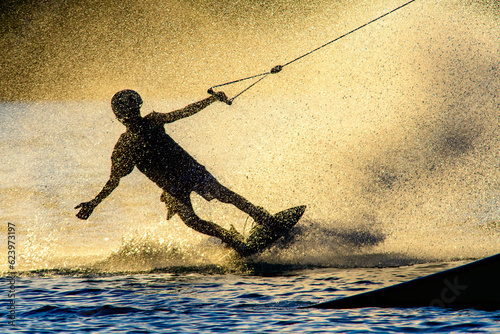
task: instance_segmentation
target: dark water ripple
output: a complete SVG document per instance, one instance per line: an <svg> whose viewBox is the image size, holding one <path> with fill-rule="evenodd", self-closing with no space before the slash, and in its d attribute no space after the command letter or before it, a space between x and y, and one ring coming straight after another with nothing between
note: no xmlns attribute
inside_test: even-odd
<svg viewBox="0 0 500 334"><path fill-rule="evenodd" d="M348 270L332 269L308 270L275 277L195 274L137 274L126 276L95 277L89 278L63 276L18 278L17 316L18 332L27 333L51 333L55 332L76 333L217 333L221 332L256 333L299 332L330 333L401 333L432 332L443 333L500 332L500 312L488 312L472 310L445 310L433 308L403 309L383 309L371 308L348 310L323 310L302 308L312 304L352 294L360 290L372 289L391 284L401 276L405 276L402 269L385 268L368 273L365 269ZM5 313L6 307L5 301L1 301L0 311ZM14 332L11 327L6 327L6 332Z"/></svg>

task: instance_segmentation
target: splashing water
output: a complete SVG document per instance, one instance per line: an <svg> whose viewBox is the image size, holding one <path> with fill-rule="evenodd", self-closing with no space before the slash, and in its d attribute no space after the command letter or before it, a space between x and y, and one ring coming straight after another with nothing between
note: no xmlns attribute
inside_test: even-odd
<svg viewBox="0 0 500 334"><path fill-rule="evenodd" d="M166 131L228 187L274 212L299 204L309 205L305 216L292 235L253 260L268 263L323 266L383 266L437 260L481 257L499 252L500 214L499 129L500 120L499 21L497 5L483 2L417 1L409 7L264 81L228 107L219 103L195 116L168 126ZM39 103L13 102L0 105L0 149L5 160L1 170L1 238L5 240L7 221L17 225L19 270L65 267L89 267L105 271L138 271L173 266L211 265L231 266L235 259L219 242L190 230L176 218L166 222L159 190L137 171L123 180L119 188L101 204L88 222L76 219L73 206L96 195L108 177L112 147L124 128L114 120L108 102L46 102ZM125 45L108 54L102 40L88 40L91 33L104 30L103 19L96 16L88 31L72 42L61 38L37 54L54 56L40 68L29 58L23 79L40 89L29 91L14 83L10 92L3 83L0 97L4 100L32 98L108 100L113 93L125 87L137 89L146 101L142 112L173 110L194 99L211 84L262 70L294 57L394 7L396 1L382 1L329 4L309 1L300 6L282 2L280 19L258 16L267 8L252 8L252 14L239 28L219 18L213 21L222 39L201 40L185 26L189 20L197 21L199 29L205 29L212 12L197 16L201 8L189 8L187 21L172 21L167 24L180 28L167 37L179 44L167 50L156 31L166 23L161 23L162 11L173 11L169 17L176 17L182 5L142 12L136 31L126 30L122 34L142 39L140 56L129 54L130 59L110 61ZM248 234L251 222L236 209L192 195L195 207L199 215L227 227L231 224ZM47 38L60 11L50 16L34 16L26 29L48 24L39 34ZM81 49L86 62L64 61L63 47L76 50L85 40L92 48ZM73 65L84 87L77 83L69 84L67 92L60 89L72 81L68 73ZM33 32L9 35L11 40L29 41L38 35ZM222 16L237 18L240 12L230 6ZM76 26L57 31L62 37ZM165 91L184 98L162 97ZM77 10L69 20L80 23ZM276 28L286 21L290 30ZM152 22L147 31L144 22ZM105 69L95 64L108 64Z"/></svg>

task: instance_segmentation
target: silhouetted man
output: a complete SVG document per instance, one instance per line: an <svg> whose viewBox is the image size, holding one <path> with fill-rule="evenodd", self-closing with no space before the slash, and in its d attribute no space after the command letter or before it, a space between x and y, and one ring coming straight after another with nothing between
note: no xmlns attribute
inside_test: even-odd
<svg viewBox="0 0 500 334"><path fill-rule="evenodd" d="M99 193L93 200L79 204L74 209L81 208L76 216L81 219L88 219L97 205L103 201L119 184L120 179L131 173L135 166L164 191L160 199L165 203L168 211L167 220L177 213L185 224L199 232L218 238L239 252L243 251L245 246L243 236L233 228L227 230L212 222L203 220L196 215L191 204L190 195L193 190L208 201L216 199L224 203L232 204L253 218L256 223L263 224L272 220L272 216L263 208L257 207L242 197L222 185L200 164L182 148L165 132L164 125L195 114L214 102L218 100L226 102L228 97L222 92L214 93L214 95L198 102L189 105L182 109L167 113L159 113L153 112L143 117L139 114L143 101L139 94L132 90L122 90L114 95L111 101L112 109L119 121L126 126L126 132L121 135L114 148L111 158L112 162L110 178Z"/></svg>

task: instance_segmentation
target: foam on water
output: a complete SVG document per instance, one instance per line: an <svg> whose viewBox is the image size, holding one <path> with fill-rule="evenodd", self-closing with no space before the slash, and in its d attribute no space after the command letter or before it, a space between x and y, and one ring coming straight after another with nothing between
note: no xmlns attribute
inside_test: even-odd
<svg viewBox="0 0 500 334"><path fill-rule="evenodd" d="M499 252L500 120L499 17L495 4L417 1L410 7L292 66L263 82L230 106L217 104L195 116L168 126L166 131L225 185L272 212L303 203L309 207L293 235L253 260L267 263L324 266L385 266L427 261L482 257ZM186 228L178 218L166 222L166 212L159 200L160 190L136 171L123 180L119 188L98 207L89 221L77 220L73 206L96 195L109 176L111 150L123 128L113 117L108 102L3 103L0 114L0 147L4 160L1 169L1 237L5 240L7 222L16 223L20 270L62 267L93 267L104 271L143 270L172 266L210 265L231 266L235 258L216 241ZM296 46L288 36L287 54L303 52L384 12L394 4L380 1L367 6L339 4L323 12L311 12L301 24L311 27L293 34L304 43ZM201 216L227 227L232 224L247 234L252 223L236 209L192 195L195 208ZM184 105L188 99L159 98L161 89L120 79L132 88L145 87L143 114L153 110L165 112ZM280 62L284 58L270 51L270 60ZM335 22L327 15L335 13Z"/></svg>

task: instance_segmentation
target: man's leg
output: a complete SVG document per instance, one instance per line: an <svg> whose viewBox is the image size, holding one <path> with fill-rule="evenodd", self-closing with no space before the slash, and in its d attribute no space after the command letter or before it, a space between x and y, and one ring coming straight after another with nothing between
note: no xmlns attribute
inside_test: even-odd
<svg viewBox="0 0 500 334"><path fill-rule="evenodd" d="M213 185L213 193L216 199L224 203L232 204L233 205L250 216L256 223L261 225L272 224L273 220L273 216L262 207L258 207L253 204L240 195L236 193L224 186L217 182L217 183Z"/></svg>
<svg viewBox="0 0 500 334"><path fill-rule="evenodd" d="M201 233L218 238L231 247L238 251L242 251L244 246L244 237L235 230L229 231L212 222L204 220L198 217L194 211L189 196L181 201L176 199L165 192L162 196L162 200L167 204L167 209L171 210L175 207L175 212L170 212L169 215L177 213L183 222L189 227ZM172 205L175 201L175 206Z"/></svg>
<svg viewBox="0 0 500 334"><path fill-rule="evenodd" d="M216 199L224 203L231 204L247 214L259 225L270 225L274 223L273 216L262 207L257 207L240 195L232 191L218 182L216 178L207 171L204 167L200 166L193 174L193 181L195 181L193 188L194 191L209 201L215 198Z"/></svg>

